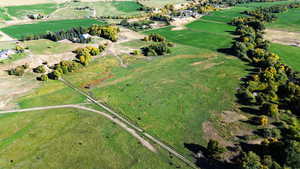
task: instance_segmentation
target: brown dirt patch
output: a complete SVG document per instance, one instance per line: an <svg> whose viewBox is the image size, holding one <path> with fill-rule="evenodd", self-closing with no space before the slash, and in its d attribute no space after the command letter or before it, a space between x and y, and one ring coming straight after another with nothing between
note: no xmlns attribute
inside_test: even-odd
<svg viewBox="0 0 300 169"><path fill-rule="evenodd" d="M300 47L300 33L298 32L292 32L277 30L271 29L267 29L266 31L265 38L270 41L273 42L282 44L287 45Z"/></svg>
<svg viewBox="0 0 300 169"><path fill-rule="evenodd" d="M243 115L234 111L223 111L220 115L221 121L227 123L231 123L242 120L248 120L246 119L248 118Z"/></svg>
<svg viewBox="0 0 300 169"><path fill-rule="evenodd" d="M218 141L221 145L226 146L233 146L233 143L232 143L228 141L227 141L219 135L217 131L214 127L212 123L208 121L209 122L204 122L202 125L202 127L204 135L204 140L205 138L208 142L211 139Z"/></svg>
<svg viewBox="0 0 300 169"><path fill-rule="evenodd" d="M91 81L82 85L81 84L81 88L91 88L104 82L105 81L114 77L114 75L105 73L107 75L104 77L102 77L98 79L94 80Z"/></svg>

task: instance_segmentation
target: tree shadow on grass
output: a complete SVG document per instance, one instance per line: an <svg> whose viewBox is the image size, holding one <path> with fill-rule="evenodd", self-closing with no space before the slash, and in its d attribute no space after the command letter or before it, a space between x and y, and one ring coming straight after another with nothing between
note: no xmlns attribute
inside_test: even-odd
<svg viewBox="0 0 300 169"><path fill-rule="evenodd" d="M195 165L196 165L202 169L234 169L236 168L234 165L227 162L214 159L209 159L206 157L207 151L208 150L204 147L200 145L192 143L184 143L184 147L193 153L193 155L196 160Z"/></svg>

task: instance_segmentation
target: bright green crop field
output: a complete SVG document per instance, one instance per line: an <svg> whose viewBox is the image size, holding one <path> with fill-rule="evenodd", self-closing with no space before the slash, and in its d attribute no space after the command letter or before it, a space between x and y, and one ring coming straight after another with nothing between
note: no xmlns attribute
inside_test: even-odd
<svg viewBox="0 0 300 169"><path fill-rule="evenodd" d="M57 8L58 7L57 4L51 3L49 4L40 4L32 5L18 6L14 6L6 7L9 15L18 18L23 18L27 16L29 14L37 14L39 13L44 15L48 15L55 11Z"/></svg>
<svg viewBox="0 0 300 169"><path fill-rule="evenodd" d="M49 17L54 18L73 18L84 17L94 15L94 12L90 10L76 10L76 8L89 7L95 10L95 15L98 16L124 16L136 15L141 13L143 12L139 10L141 6L141 5L133 1L121 1L103 2L99 1L101 2L87 2L73 3L63 8L58 10Z"/></svg>
<svg viewBox="0 0 300 169"><path fill-rule="evenodd" d="M51 21L39 22L34 24L16 25L3 28L0 29L2 31L8 35L14 38L19 39L26 36L33 35L37 35L45 33L49 31L54 32L62 30L66 30L70 29L74 27L78 27L83 26L81 27L86 27L90 26L94 24L104 24L103 22L91 19L79 19L77 20L63 20Z"/></svg>

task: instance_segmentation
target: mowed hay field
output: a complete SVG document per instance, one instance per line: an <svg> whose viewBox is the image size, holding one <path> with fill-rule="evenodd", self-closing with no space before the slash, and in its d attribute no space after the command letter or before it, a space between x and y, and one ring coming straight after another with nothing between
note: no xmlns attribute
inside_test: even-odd
<svg viewBox="0 0 300 169"><path fill-rule="evenodd" d="M179 166L184 169L188 167L174 160L169 159L159 151L156 153L151 152L140 144L135 138L115 124L98 114L76 109L56 109L54 110L49 110L17 113L5 114L0 115L0 126L2 131L6 131L0 133L0 164L2 168L9 169L81 169L85 168L102 169L118 169L122 168L139 169L143 168L152 169L156 169L160 168L169 169ZM172 165L168 164L172 161Z"/></svg>
<svg viewBox="0 0 300 169"><path fill-rule="evenodd" d="M3 6L13 6L26 5L39 4L48 3L55 2L55 0L1 0L0 3L0 7Z"/></svg>
<svg viewBox="0 0 300 169"><path fill-rule="evenodd" d="M140 9L141 5L133 1L112 1L104 2L98 1L100 2L87 2L71 3L60 9L59 9L50 16L50 18L72 18L88 16L94 15L94 12L91 10L76 10L76 8L91 7L89 8L95 9L96 15L97 16L122 16L126 15L126 16L139 14L142 12L138 9Z"/></svg>
<svg viewBox="0 0 300 169"><path fill-rule="evenodd" d="M144 5L150 7L152 7L157 8L162 7L168 4L178 4L186 2L186 0L142 0L144 1L139 1Z"/></svg>
<svg viewBox="0 0 300 169"><path fill-rule="evenodd" d="M48 21L40 22L33 24L17 25L6 27L0 29L2 31L8 35L14 38L19 39L26 36L33 35L37 35L46 33L49 31L54 32L63 30L67 30L76 27L80 27L80 26L84 27L88 27L94 24L104 24L103 22L91 19L79 19L77 20L66 20Z"/></svg>
<svg viewBox="0 0 300 169"><path fill-rule="evenodd" d="M7 11L7 13L11 16L21 19L23 18L27 18L27 15L30 14L39 14L48 15L55 11L59 7L58 4L50 3L46 3L48 4L38 4L34 5L16 6L10 6L6 7Z"/></svg>

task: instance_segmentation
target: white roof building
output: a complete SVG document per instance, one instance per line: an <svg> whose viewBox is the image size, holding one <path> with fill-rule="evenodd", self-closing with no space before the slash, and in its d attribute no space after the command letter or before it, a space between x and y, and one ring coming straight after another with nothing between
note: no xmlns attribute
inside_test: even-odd
<svg viewBox="0 0 300 169"><path fill-rule="evenodd" d="M6 59L9 58L11 54L13 54L15 53L11 50L3 50L1 51L0 52L0 60Z"/></svg>

